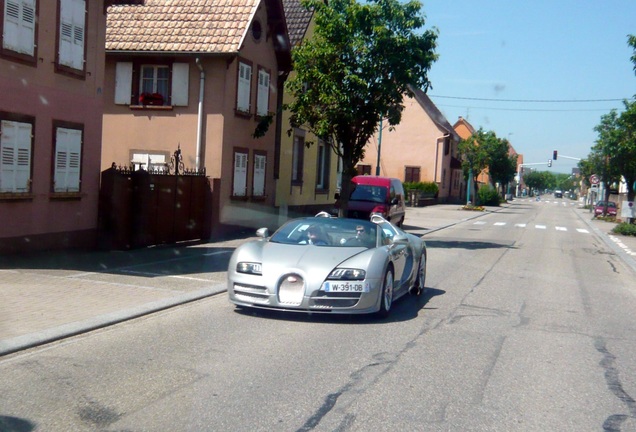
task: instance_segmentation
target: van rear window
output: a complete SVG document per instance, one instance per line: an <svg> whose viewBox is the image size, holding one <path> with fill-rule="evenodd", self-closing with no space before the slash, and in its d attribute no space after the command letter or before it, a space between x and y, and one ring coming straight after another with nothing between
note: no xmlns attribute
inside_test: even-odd
<svg viewBox="0 0 636 432"><path fill-rule="evenodd" d="M382 186L362 185L358 184L352 191L350 195L350 201L365 201L383 203L385 202L387 194L387 188Z"/></svg>

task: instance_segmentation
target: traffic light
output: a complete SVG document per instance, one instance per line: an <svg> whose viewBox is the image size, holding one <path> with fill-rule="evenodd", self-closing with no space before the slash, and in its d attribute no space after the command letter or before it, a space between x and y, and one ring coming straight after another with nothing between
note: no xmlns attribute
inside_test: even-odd
<svg viewBox="0 0 636 432"><path fill-rule="evenodd" d="M554 150L553 153L553 158L551 159L556 160L557 160L558 153L557 150Z"/></svg>
<svg viewBox="0 0 636 432"><path fill-rule="evenodd" d="M547 166L550 167L552 166L552 160L550 160L552 159L548 160Z"/></svg>

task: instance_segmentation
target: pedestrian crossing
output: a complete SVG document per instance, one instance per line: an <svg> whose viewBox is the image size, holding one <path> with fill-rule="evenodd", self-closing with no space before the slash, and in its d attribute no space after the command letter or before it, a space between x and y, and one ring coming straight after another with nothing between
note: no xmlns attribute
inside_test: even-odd
<svg viewBox="0 0 636 432"><path fill-rule="evenodd" d="M562 226L557 225L553 226L548 226L544 224L511 223L500 221L491 222L481 221L475 221L472 225L483 227L487 226L491 226L500 228L504 228L509 227L523 229L530 228L528 229L547 230L552 230L562 232L575 231L582 234L588 234L591 232L589 230L581 228L573 228Z"/></svg>

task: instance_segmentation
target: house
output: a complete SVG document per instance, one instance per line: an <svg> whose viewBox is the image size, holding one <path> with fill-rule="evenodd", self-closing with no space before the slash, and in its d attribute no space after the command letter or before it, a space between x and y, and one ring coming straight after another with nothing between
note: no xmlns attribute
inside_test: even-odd
<svg viewBox="0 0 636 432"><path fill-rule="evenodd" d="M357 166L358 174L373 174L397 178L406 182L436 182L439 188L438 202L459 202L465 195L465 188L461 166L457 153L460 137L422 89L411 88L414 97L405 97L401 122L391 130L387 124L381 124L378 133L365 147L365 157Z"/></svg>
<svg viewBox="0 0 636 432"><path fill-rule="evenodd" d="M290 68L290 47L281 0L229 0L221 2L213 0L172 0L168 6L164 0L146 0L140 5L112 5L108 10L104 96L102 171L114 165L159 172L168 169L172 157L179 150L186 170L204 171L212 180L213 194L218 205L212 217L213 235L233 228L274 225L277 218L274 206L276 191L275 170L280 149L280 116L274 115L282 104L282 87ZM258 127L271 124L262 137L254 137Z"/></svg>
<svg viewBox="0 0 636 432"><path fill-rule="evenodd" d="M79 247L93 247L96 240L102 125L106 7L112 2L103 0L0 0L0 149L0 253Z"/></svg>
<svg viewBox="0 0 636 432"><path fill-rule="evenodd" d="M338 157L328 144L320 140L307 130L303 128L291 128L289 121L290 115L289 111L284 111L281 116L283 125L281 141L280 164L282 168L278 172L276 203L280 210L281 219L291 216L312 215L322 210L330 211L335 202L334 195L339 186ZM313 33L313 12L306 9L301 5L299 0L283 0L288 30L292 49L306 38L310 38ZM284 104L291 102L291 95L284 93Z"/></svg>

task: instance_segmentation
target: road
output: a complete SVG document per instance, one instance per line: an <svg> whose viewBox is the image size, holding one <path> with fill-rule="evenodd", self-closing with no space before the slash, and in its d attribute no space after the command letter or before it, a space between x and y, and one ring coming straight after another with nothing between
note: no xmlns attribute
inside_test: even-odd
<svg viewBox="0 0 636 432"><path fill-rule="evenodd" d="M427 291L423 299L409 297L397 302L390 318L313 316L236 311L223 294L12 356L0 361L0 420L19 426L18 431L399 431L636 431L636 290L633 271L622 263L568 206L516 203L503 210L426 235L429 252ZM407 217L406 229L416 231Z"/></svg>

